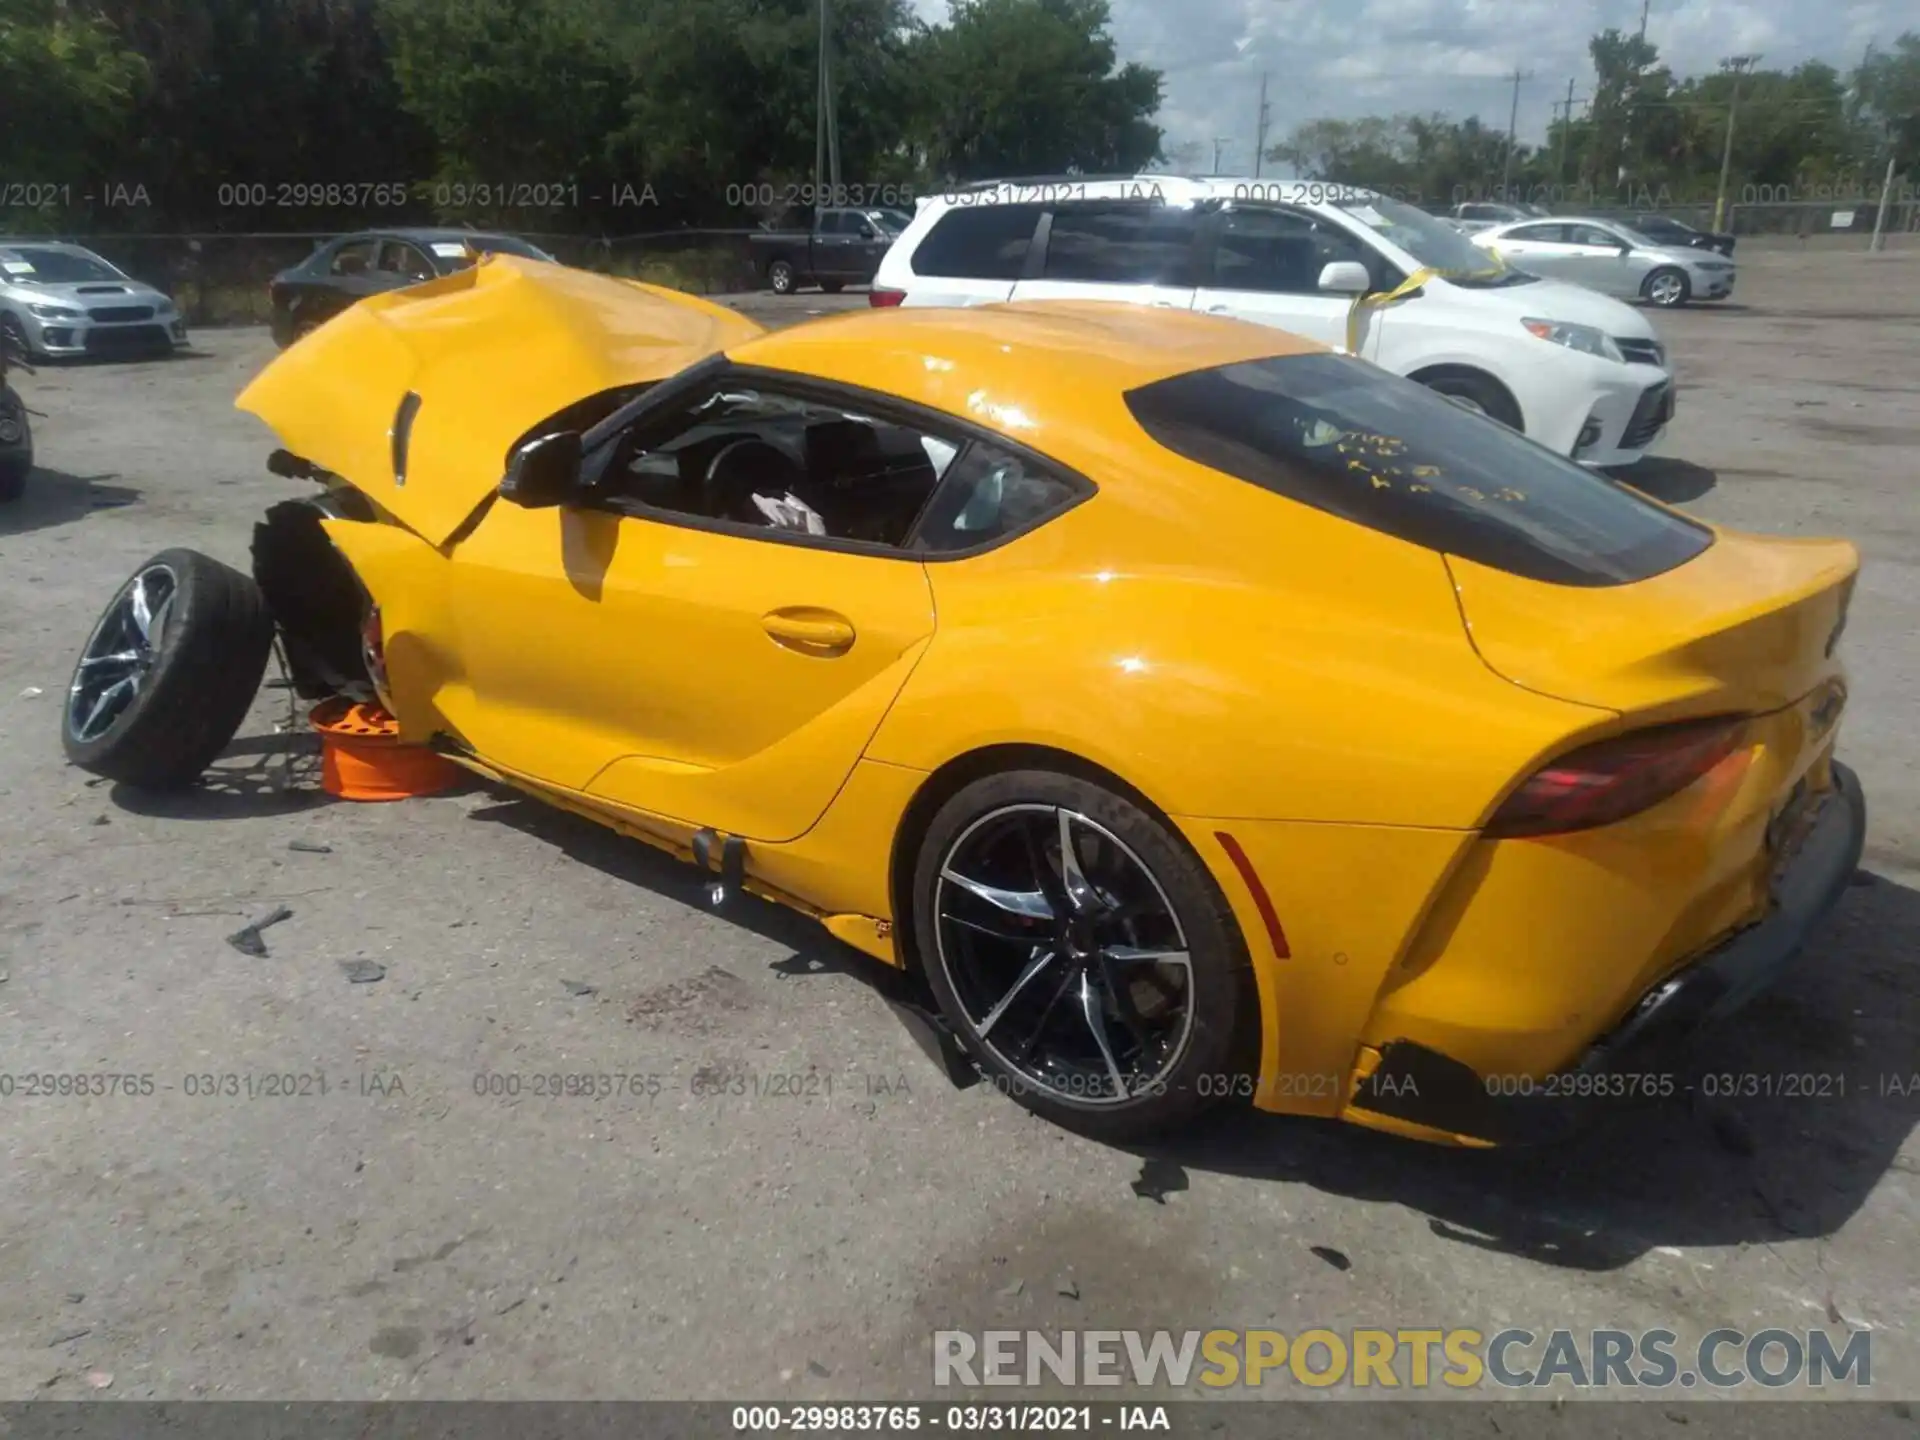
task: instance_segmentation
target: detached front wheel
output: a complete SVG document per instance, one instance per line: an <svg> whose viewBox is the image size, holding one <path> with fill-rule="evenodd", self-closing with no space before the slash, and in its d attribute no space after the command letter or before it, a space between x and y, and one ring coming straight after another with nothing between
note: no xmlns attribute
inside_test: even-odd
<svg viewBox="0 0 1920 1440"><path fill-rule="evenodd" d="M1049 771L1017 771L987 777L962 789L933 817L918 858L913 888L915 940L929 982L957 1036L997 1087L1037 1114L1102 1140L1123 1141L1168 1131L1226 1096L1250 1093L1245 1029L1258 1015L1250 963L1231 911L1201 861L1177 834L1130 799L1087 780Z"/></svg>
<svg viewBox="0 0 1920 1440"><path fill-rule="evenodd" d="M271 649L274 627L267 605L252 578L190 549L171 549L152 557L123 585L93 628L73 673L62 715L62 743L68 759L81 769L146 790L182 789L194 784L238 730L258 690Z"/></svg>

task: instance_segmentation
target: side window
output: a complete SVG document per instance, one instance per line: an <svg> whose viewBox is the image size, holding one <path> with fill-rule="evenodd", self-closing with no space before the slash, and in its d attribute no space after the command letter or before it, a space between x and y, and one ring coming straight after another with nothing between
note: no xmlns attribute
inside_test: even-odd
<svg viewBox="0 0 1920 1440"><path fill-rule="evenodd" d="M1300 211L1238 207L1224 212L1215 248L1213 284L1214 288L1288 294L1319 294L1319 276L1327 264L1348 260L1365 265L1377 289L1388 280L1386 261L1340 226Z"/></svg>
<svg viewBox="0 0 1920 1440"><path fill-rule="evenodd" d="M1593 226L1571 225L1564 228L1568 231L1568 243L1585 246L1617 249L1620 242L1610 233Z"/></svg>
<svg viewBox="0 0 1920 1440"><path fill-rule="evenodd" d="M1192 255L1199 222L1193 208L1143 202L1114 202L1056 207L1047 248L1044 274L1047 280L1185 287L1194 285Z"/></svg>
<svg viewBox="0 0 1920 1440"><path fill-rule="evenodd" d="M386 241L381 247L379 267L382 272L399 274L412 282L422 281L434 278L434 269L423 253L413 245L398 241Z"/></svg>
<svg viewBox="0 0 1920 1440"><path fill-rule="evenodd" d="M756 389L721 389L645 433L631 433L618 442L595 484L598 499L609 507L639 514L663 512L736 526L902 548L959 447L941 437L832 404Z"/></svg>
<svg viewBox="0 0 1920 1440"><path fill-rule="evenodd" d="M1507 238L1535 243L1565 243L1568 227L1560 224L1532 224L1518 227L1507 233Z"/></svg>
<svg viewBox="0 0 1920 1440"><path fill-rule="evenodd" d="M1037 205L998 205L955 206L939 219L916 249L910 262L914 274L930 277L1014 281L1021 277L1043 208Z"/></svg>
<svg viewBox="0 0 1920 1440"><path fill-rule="evenodd" d="M954 461L918 530L917 549L935 554L969 550L1019 532L1066 508L1082 493L1066 481L1040 470L1010 451L986 442L974 442Z"/></svg>
<svg viewBox="0 0 1920 1440"><path fill-rule="evenodd" d="M817 228L818 233L826 235L837 235L848 232L845 222L847 218L844 212L836 211L829 211L821 214Z"/></svg>
<svg viewBox="0 0 1920 1440"><path fill-rule="evenodd" d="M342 276L364 275L372 271L377 242L368 240L348 243L335 252L329 264L329 273Z"/></svg>

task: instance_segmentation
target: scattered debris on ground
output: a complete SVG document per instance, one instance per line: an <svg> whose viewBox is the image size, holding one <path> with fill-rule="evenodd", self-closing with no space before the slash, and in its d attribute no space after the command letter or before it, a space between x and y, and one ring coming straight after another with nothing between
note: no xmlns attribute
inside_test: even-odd
<svg viewBox="0 0 1920 1440"><path fill-rule="evenodd" d="M361 959L348 962L340 962L341 969L350 983L360 984L377 982L384 978L387 972L384 966L372 961Z"/></svg>
<svg viewBox="0 0 1920 1440"><path fill-rule="evenodd" d="M292 917L294 912L287 906L277 906L274 910L227 937L227 942L242 953L258 958L266 958L269 953L262 935L263 930Z"/></svg>

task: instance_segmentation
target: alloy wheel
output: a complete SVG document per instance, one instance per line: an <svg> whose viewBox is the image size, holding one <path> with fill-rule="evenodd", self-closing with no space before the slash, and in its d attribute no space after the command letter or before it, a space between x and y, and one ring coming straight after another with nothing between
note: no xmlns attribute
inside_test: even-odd
<svg viewBox="0 0 1920 1440"><path fill-rule="evenodd" d="M165 629L178 588L177 578L167 565L150 565L137 573L111 605L90 636L77 667L69 692L66 721L72 738L85 745L105 734L131 705L146 682L164 639Z"/></svg>
<svg viewBox="0 0 1920 1440"><path fill-rule="evenodd" d="M1163 887L1138 855L1102 825L1076 810L1051 805L1017 804L995 809L958 834L942 861L934 894L937 957L968 1025L980 1043L1021 1080L1059 1099L1087 1106L1112 1106L1157 1093L1186 1050L1193 1026L1193 970L1183 929Z"/></svg>

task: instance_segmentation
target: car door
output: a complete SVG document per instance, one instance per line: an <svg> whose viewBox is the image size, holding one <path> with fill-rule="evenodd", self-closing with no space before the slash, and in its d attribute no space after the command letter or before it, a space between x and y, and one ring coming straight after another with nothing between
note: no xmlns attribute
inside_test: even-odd
<svg viewBox="0 0 1920 1440"><path fill-rule="evenodd" d="M1539 222L1517 225L1500 230L1482 242L1523 271L1555 278L1570 278L1568 271L1571 255L1565 241L1567 226L1557 222Z"/></svg>
<svg viewBox="0 0 1920 1440"><path fill-rule="evenodd" d="M1201 280L1194 302L1195 310L1270 325L1344 350L1355 294L1321 290L1319 279L1326 265L1339 261L1357 262L1368 269L1372 290L1389 290L1404 277L1345 228L1321 216L1292 208L1230 204L1208 217L1203 230ZM1368 326L1361 350L1370 357L1378 353L1384 315Z"/></svg>
<svg viewBox="0 0 1920 1440"><path fill-rule="evenodd" d="M814 220L814 237L812 241L812 279L817 280L845 280L852 262L852 237L847 230L847 213L838 209L824 209Z"/></svg>
<svg viewBox="0 0 1920 1440"><path fill-rule="evenodd" d="M846 277L848 283L863 284L870 282L877 271L881 260L891 245L893 237L875 215L857 212L847 212L847 220L852 232L853 243L850 249L850 267Z"/></svg>
<svg viewBox="0 0 1920 1440"><path fill-rule="evenodd" d="M1637 293L1638 286L1633 263L1630 259L1632 248L1624 238L1609 230L1591 224L1573 223L1567 226L1568 278L1595 290L1618 296L1631 296Z"/></svg>
<svg viewBox="0 0 1920 1440"><path fill-rule="evenodd" d="M1042 251L1013 289L1013 300L1100 299L1166 308L1191 309L1195 298L1195 257L1199 232L1199 212L1194 207L1157 201L1116 199L1062 204L1051 207L1036 244Z"/></svg>
<svg viewBox="0 0 1920 1440"><path fill-rule="evenodd" d="M849 409L745 380L724 379L638 423L592 503L537 510L499 502L456 553L453 584L462 660L473 690L461 726L484 758L514 772L621 807L766 843L795 839L826 810L933 634L934 612L926 568L902 542L958 445L926 447L896 427L886 431L891 448L837 466L815 436L847 433ZM714 464L736 443L769 446L802 467L769 490L823 484L813 511L856 533L871 515L885 518L886 539L849 539L745 520L716 490L738 477L713 478ZM836 485L834 474L876 480L873 492Z"/></svg>

